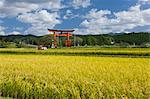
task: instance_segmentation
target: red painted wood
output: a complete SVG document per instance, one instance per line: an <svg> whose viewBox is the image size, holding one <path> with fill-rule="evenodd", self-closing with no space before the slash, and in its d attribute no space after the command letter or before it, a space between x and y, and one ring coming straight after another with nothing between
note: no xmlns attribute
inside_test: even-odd
<svg viewBox="0 0 150 99"><path fill-rule="evenodd" d="M56 37L61 37L59 36L67 37L67 39L65 43L66 47L70 47L71 45L71 40L69 40L69 37L74 36L70 33L68 32L74 32L76 30L60 30L48 29L49 32L53 32L54 34L54 45L56 49L57 45L57 41Z"/></svg>

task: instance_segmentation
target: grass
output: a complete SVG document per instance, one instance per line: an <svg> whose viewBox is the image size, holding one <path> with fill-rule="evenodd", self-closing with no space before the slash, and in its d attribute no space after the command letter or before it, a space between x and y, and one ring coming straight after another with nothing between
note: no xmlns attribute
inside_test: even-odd
<svg viewBox="0 0 150 99"><path fill-rule="evenodd" d="M95 55L90 56L66 56L65 54L61 55L46 55L30 54L26 55L16 54L18 55L8 53L6 54L0 54L0 93L2 97L11 97L21 99L19 98L23 98L30 99L28 98L40 99L44 98L45 99L66 99L70 98L75 99L86 99L91 98L89 99L107 98L105 99L112 98L118 98L116 99L124 98L128 98L132 99L139 98L150 98L150 58L144 58L114 57L95 57ZM32 52L42 53L61 52L65 53L70 52L70 53L87 52L113 52L117 51L121 52L136 53L146 53L150 51L147 49L122 49L118 50L114 49L91 49L93 48L85 49L53 49L45 51L39 51L31 49L27 50L28 49L0 49L0 52L6 50L11 51Z"/></svg>

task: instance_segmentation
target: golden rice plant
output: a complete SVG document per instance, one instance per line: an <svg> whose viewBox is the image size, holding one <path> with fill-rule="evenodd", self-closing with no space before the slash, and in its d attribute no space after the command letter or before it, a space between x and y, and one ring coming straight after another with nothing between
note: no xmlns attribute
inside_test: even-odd
<svg viewBox="0 0 150 99"><path fill-rule="evenodd" d="M78 99L86 99L91 98L89 99L110 98L119 98L117 99L124 98L150 98L150 58L131 58L111 57L77 56L59 56L49 55L51 56L45 55L20 55L2 54L0 57L0 92L2 97L7 97L29 99L57 99L65 99L69 98Z"/></svg>

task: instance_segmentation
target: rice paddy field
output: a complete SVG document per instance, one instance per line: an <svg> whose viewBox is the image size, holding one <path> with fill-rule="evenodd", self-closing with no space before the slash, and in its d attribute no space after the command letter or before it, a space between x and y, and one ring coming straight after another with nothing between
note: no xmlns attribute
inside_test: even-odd
<svg viewBox="0 0 150 99"><path fill-rule="evenodd" d="M0 96L4 99L4 97L10 99L70 99L136 99L150 99L150 59L149 57L150 53L150 49L146 48L77 48L79 49L73 48L66 48L64 49L52 49L44 51L39 51L35 49L0 49Z"/></svg>

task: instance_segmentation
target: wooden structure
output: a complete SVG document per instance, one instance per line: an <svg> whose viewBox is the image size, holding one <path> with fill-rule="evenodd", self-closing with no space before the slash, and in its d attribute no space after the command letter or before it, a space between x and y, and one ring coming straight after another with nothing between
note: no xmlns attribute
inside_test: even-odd
<svg viewBox="0 0 150 99"><path fill-rule="evenodd" d="M53 32L54 36L54 47L57 48L57 37L67 37L67 40L65 40L65 45L66 47L70 47L71 46L71 42L70 37L74 35L72 34L70 34L76 30L60 30L48 29L49 32Z"/></svg>

